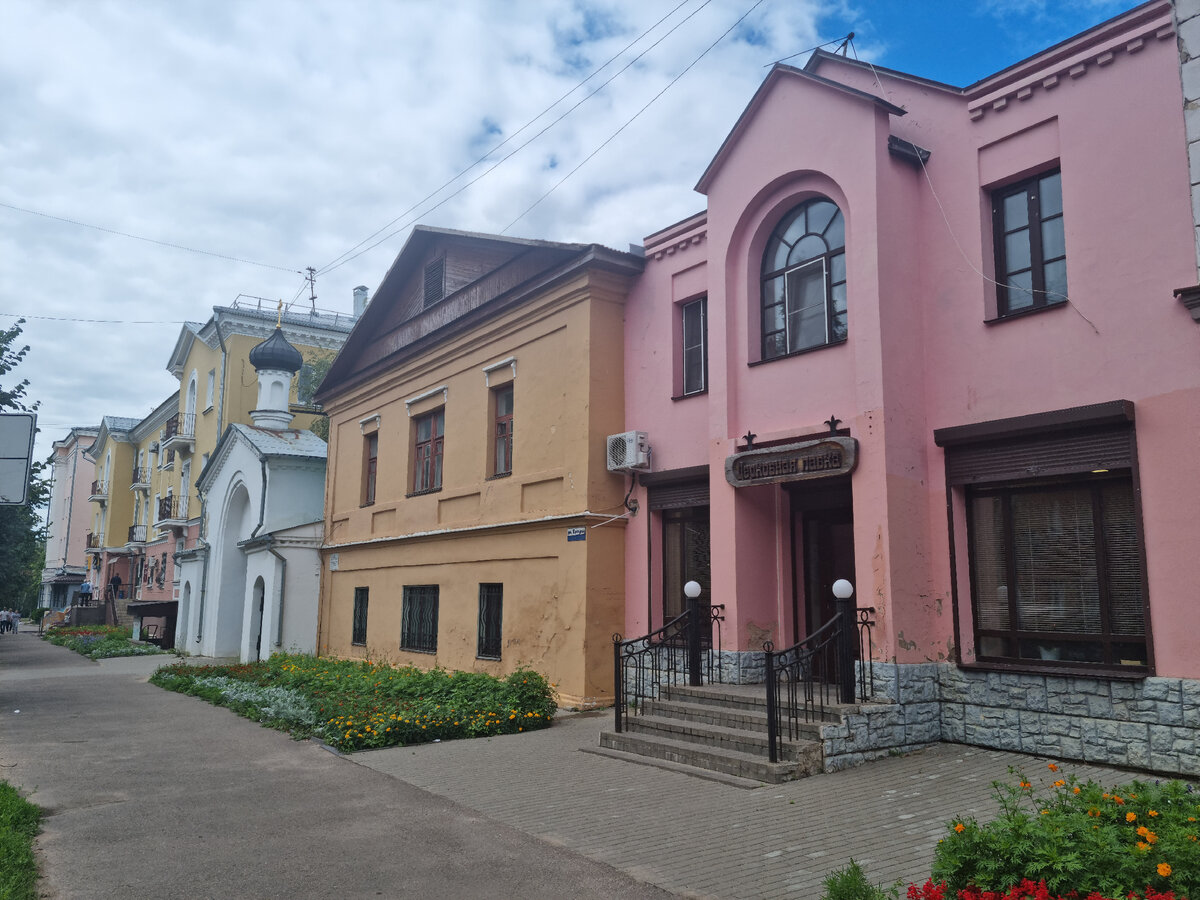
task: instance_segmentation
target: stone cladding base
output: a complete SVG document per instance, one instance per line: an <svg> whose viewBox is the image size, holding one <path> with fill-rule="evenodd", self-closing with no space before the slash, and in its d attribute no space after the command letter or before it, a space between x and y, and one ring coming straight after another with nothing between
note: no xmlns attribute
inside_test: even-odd
<svg viewBox="0 0 1200 900"><path fill-rule="evenodd" d="M872 701L843 714L843 722L822 726L826 771L836 771L887 755L907 752L942 741L1200 778L1200 680L1156 677L1128 680L1090 676L967 670L950 663L905 664L869 662L873 682ZM763 653L751 651L723 651L720 659L725 684L760 684L765 678Z"/></svg>

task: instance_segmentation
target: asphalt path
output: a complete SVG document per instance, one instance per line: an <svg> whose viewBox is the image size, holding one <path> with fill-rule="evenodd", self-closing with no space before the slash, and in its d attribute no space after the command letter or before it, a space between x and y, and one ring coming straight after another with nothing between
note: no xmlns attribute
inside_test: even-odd
<svg viewBox="0 0 1200 900"><path fill-rule="evenodd" d="M55 900L238 898L666 898L674 895L390 776L355 763L310 741L298 742L200 700L154 688L145 681L161 659L146 657L93 662L27 634L0 636L0 775L46 811L37 847L42 869L41 896ZM504 768L497 766L495 779L506 779Z"/></svg>

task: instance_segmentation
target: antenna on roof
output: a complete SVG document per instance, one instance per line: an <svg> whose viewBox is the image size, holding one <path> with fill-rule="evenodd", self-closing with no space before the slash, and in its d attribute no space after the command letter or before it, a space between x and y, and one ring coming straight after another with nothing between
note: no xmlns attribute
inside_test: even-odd
<svg viewBox="0 0 1200 900"><path fill-rule="evenodd" d="M316 310L315 301L317 297L315 293L315 282L316 270L312 267L307 267L306 269L308 282L310 287L310 300L314 311Z"/></svg>
<svg viewBox="0 0 1200 900"><path fill-rule="evenodd" d="M834 54L840 53L845 57L847 54L847 50L848 46L855 36L855 33L851 30L838 49Z"/></svg>

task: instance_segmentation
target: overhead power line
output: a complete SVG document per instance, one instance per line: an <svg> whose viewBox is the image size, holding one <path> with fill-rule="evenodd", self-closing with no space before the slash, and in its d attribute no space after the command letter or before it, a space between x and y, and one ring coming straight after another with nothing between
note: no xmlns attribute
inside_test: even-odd
<svg viewBox="0 0 1200 900"><path fill-rule="evenodd" d="M477 166L585 84L656 28L688 1L684 0L668 13L561 97L503 141L445 183L389 223L318 271L320 275L332 271L379 246L410 227L417 219L411 219L382 238L357 252L352 252L415 210ZM425 215L439 208L486 176L544 134L601 91L713 1L705 0L699 6L673 26L644 50L629 60L624 66L578 101L543 128L481 173L421 213Z"/></svg>
<svg viewBox="0 0 1200 900"><path fill-rule="evenodd" d="M212 257L228 261L291 273L302 274L298 269L265 263L151 238L98 225L22 207L0 201L0 207L69 224L178 250Z"/></svg>
<svg viewBox="0 0 1200 900"><path fill-rule="evenodd" d="M500 233L505 233L530 212L602 150L685 75L766 0L757 0L754 4L744 13L724 32L672 79L639 110L557 182L504 228Z"/></svg>

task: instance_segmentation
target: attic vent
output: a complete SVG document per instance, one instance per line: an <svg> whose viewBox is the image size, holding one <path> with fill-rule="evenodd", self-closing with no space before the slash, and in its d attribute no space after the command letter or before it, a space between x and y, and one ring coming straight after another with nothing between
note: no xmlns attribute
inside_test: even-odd
<svg viewBox="0 0 1200 900"><path fill-rule="evenodd" d="M426 265L424 272L424 285L423 308L427 309L443 299L445 295L444 268L444 256Z"/></svg>

